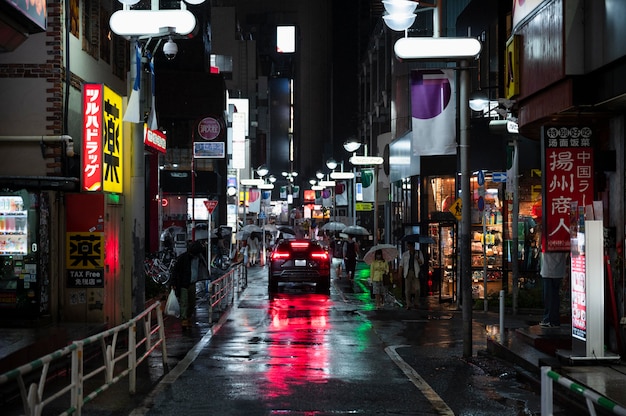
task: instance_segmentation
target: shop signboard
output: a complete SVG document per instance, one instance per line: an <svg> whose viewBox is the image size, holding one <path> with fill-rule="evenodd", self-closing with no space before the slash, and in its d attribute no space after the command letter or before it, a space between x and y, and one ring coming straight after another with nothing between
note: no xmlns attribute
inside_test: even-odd
<svg viewBox="0 0 626 416"><path fill-rule="evenodd" d="M104 233L104 194L97 194L84 193L80 194L67 194L66 241L66 275L68 288L104 288L104 254L105 250ZM76 215L79 211L81 215Z"/></svg>
<svg viewBox="0 0 626 416"><path fill-rule="evenodd" d="M583 207L592 203L593 199L593 167L592 129L587 126L570 126L546 125L542 128L542 156L544 169L543 183L544 197L542 210L543 214L542 246L547 251L569 251L571 246L570 241L570 217L571 207L575 205Z"/></svg>
<svg viewBox="0 0 626 416"><path fill-rule="evenodd" d="M97 191L104 191L116 193L122 193L123 187L123 140L122 117L122 97L103 84L84 84L83 89L83 134L82 169L81 177L83 190L92 192Z"/></svg>

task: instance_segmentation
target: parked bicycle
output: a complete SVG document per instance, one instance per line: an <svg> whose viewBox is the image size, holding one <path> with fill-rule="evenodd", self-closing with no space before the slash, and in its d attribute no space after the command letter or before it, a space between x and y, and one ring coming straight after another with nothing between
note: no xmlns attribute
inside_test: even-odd
<svg viewBox="0 0 626 416"><path fill-rule="evenodd" d="M148 255L144 262L144 269L147 277L148 276L156 283L165 285L169 282L176 260L176 255L174 251L170 250L164 250Z"/></svg>
<svg viewBox="0 0 626 416"><path fill-rule="evenodd" d="M223 270L227 270L231 264L231 260L228 249L219 246L212 249L213 255L212 266Z"/></svg>

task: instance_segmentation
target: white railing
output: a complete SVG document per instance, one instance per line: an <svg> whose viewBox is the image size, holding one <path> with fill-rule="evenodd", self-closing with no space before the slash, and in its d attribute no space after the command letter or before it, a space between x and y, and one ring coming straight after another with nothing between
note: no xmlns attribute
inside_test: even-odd
<svg viewBox="0 0 626 416"><path fill-rule="evenodd" d="M61 415L73 414L81 416L83 406L124 377L129 376L129 393L134 394L136 390L136 369L157 347L161 347L164 372L167 371L167 355L163 317L159 301L128 322L98 334L73 343L52 353L0 375L0 385L15 381L18 385L25 416L41 416L46 405L62 397L69 395L69 406ZM67 358L71 358L71 376L68 385L57 387L52 393L46 390L51 365L62 365ZM101 344L103 361L100 366L87 373L84 364L84 356L85 348L99 342ZM104 383L88 393L84 391L85 383L98 375L103 376ZM118 334L127 335L127 351L117 351ZM137 326L142 327L143 335L142 339L137 339ZM26 390L26 379L36 379ZM126 365L118 364L124 359L128 360Z"/></svg>
<svg viewBox="0 0 626 416"><path fill-rule="evenodd" d="M596 412L594 406L597 405L612 412L613 414L626 416L626 409L613 401L566 378L551 370L550 366L541 366L541 416L553 416L553 382L555 381L585 399L590 415L595 416Z"/></svg>
<svg viewBox="0 0 626 416"><path fill-rule="evenodd" d="M209 324L213 324L213 312L216 310L222 311L233 304L235 293L240 294L247 285L247 269L243 263L240 263L230 268L228 272L216 279L208 282L209 306Z"/></svg>

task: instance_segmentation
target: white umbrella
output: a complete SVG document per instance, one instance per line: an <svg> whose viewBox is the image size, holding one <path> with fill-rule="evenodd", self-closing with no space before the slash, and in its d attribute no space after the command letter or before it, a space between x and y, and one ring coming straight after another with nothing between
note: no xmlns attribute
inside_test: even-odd
<svg viewBox="0 0 626 416"><path fill-rule="evenodd" d="M248 238L252 233L257 232L262 233L263 229L260 227L254 224L249 224L244 226L238 231L236 235L238 240L244 240Z"/></svg>
<svg viewBox="0 0 626 416"><path fill-rule="evenodd" d="M278 227L274 224L265 224L263 227L264 230L267 231L274 233L278 232L279 231Z"/></svg>
<svg viewBox="0 0 626 416"><path fill-rule="evenodd" d="M350 235L366 236L370 235L369 231L363 227L358 225L355 225L351 226L347 226L340 232Z"/></svg>
<svg viewBox="0 0 626 416"><path fill-rule="evenodd" d="M334 222L329 222L325 224L321 227L321 230L328 231L341 231L347 227L344 223L333 221Z"/></svg>
<svg viewBox="0 0 626 416"><path fill-rule="evenodd" d="M389 244L379 244L370 248L366 254L365 254L363 259L365 263L370 264L372 263L375 257L375 253L379 250L383 253L383 259L386 261L392 261L398 257L399 253L397 247L393 245Z"/></svg>

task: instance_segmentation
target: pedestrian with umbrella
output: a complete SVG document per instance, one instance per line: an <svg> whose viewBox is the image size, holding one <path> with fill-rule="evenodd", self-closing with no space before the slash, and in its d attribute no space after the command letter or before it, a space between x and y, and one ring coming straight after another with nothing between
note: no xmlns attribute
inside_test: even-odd
<svg viewBox="0 0 626 416"><path fill-rule="evenodd" d="M354 281L354 277L356 266L357 256L359 251L359 247L357 243L352 235L348 235L348 241L344 244L343 248L344 258L344 263L347 277L351 283Z"/></svg>
<svg viewBox="0 0 626 416"><path fill-rule="evenodd" d="M384 259L382 250L377 250L374 255L374 259L370 266L370 277L372 284L372 292L375 297L376 308L379 309L383 306L383 296L385 292L384 283L384 276L389 273L389 263Z"/></svg>

